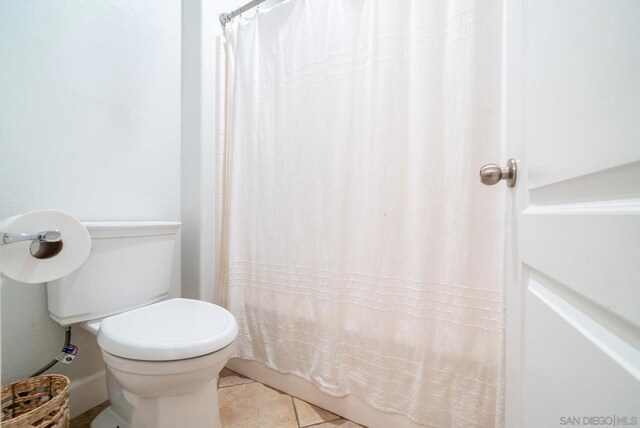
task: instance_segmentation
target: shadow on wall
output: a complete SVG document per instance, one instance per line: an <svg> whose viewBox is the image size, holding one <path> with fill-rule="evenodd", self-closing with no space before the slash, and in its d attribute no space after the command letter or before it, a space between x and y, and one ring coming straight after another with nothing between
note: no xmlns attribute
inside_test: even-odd
<svg viewBox="0 0 640 428"><path fill-rule="evenodd" d="M48 316L45 284L25 284L4 278L0 279L1 325L1 363L2 385L28 376L49 362L60 352L64 339L64 329ZM80 353L73 363L73 378L81 378L102 370L103 365L100 350L93 335L77 327L72 329L72 342L80 347ZM59 373L69 376L71 366L59 363L48 371L52 373ZM29 313L25 313L24 308L29 308Z"/></svg>

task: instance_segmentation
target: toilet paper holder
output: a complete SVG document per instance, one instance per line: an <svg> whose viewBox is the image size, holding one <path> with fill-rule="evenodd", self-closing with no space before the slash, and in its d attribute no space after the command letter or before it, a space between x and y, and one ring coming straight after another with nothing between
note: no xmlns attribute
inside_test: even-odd
<svg viewBox="0 0 640 428"><path fill-rule="evenodd" d="M16 242L27 241L31 240L30 251L31 255L38 259L45 259L53 257L60 253L63 247L62 236L61 232L58 230L49 230L31 234L4 232L0 232L2 239L0 239L0 246L11 244Z"/></svg>

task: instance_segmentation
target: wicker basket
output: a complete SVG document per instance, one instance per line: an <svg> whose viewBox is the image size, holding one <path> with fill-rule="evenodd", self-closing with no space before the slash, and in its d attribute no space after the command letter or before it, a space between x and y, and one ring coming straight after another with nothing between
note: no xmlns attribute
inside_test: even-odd
<svg viewBox="0 0 640 428"><path fill-rule="evenodd" d="M24 379L2 387L2 428L68 428L69 424L68 398L69 394L69 379L61 375L47 375Z"/></svg>

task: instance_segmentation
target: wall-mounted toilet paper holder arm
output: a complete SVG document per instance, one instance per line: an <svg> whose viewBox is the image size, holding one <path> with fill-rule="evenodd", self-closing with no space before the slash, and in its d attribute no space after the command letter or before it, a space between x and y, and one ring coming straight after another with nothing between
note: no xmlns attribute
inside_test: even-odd
<svg viewBox="0 0 640 428"><path fill-rule="evenodd" d="M31 234L4 232L0 232L1 237L0 242L0 246L11 244L16 242L27 241L31 240L30 252L33 257L40 259L44 259L52 257L60 253L63 245L62 240L62 233L58 230L50 230Z"/></svg>
<svg viewBox="0 0 640 428"><path fill-rule="evenodd" d="M56 230L46 231L31 234L3 232L1 242L0 240L0 245L4 245L9 244L16 242L31 240L36 240L40 242L47 242L52 243L61 241L62 237L60 231Z"/></svg>

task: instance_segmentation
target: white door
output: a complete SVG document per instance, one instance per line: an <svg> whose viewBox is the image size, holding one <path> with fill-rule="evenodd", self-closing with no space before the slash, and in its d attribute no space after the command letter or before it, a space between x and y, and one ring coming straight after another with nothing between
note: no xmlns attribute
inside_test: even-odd
<svg viewBox="0 0 640 428"><path fill-rule="evenodd" d="M542 428L564 426L640 426L640 0L506 0L506 155L520 160L516 187L511 191L513 227L510 253L512 270L507 289L507 320L506 427Z"/></svg>

